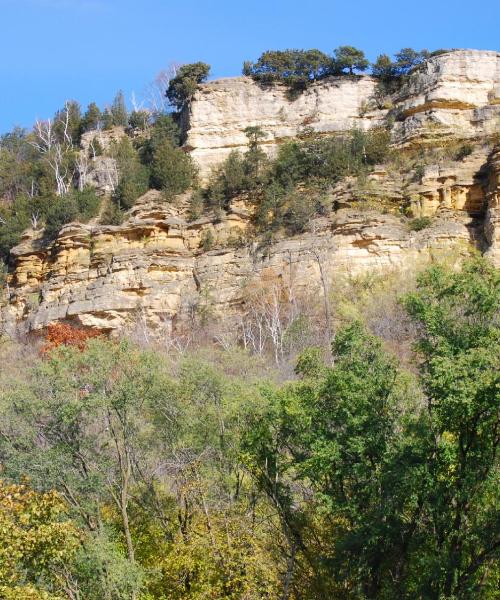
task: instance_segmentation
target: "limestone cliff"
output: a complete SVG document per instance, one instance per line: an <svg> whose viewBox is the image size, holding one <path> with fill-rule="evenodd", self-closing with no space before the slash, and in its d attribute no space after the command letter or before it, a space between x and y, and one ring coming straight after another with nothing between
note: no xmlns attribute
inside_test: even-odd
<svg viewBox="0 0 500 600"><path fill-rule="evenodd" d="M339 132L354 127L366 129L383 124L385 118L394 118L393 141L397 144L408 144L415 140L435 140L444 136L480 138L498 130L500 115L500 53L492 51L460 50L442 54L431 58L418 68L398 92L389 98L382 98L377 88L377 80L369 76L339 77L316 83L294 100L288 99L286 87L281 85L264 87L245 77L218 80L202 85L182 117L182 121L186 142L204 177L234 149L243 150L247 142L243 130L248 126L258 125L267 134L263 145L272 153L280 142L296 135L305 125L319 132Z"/></svg>
<svg viewBox="0 0 500 600"><path fill-rule="evenodd" d="M167 204L158 192L150 191L138 201L121 226L70 223L63 228L55 241L47 245L39 231L28 231L11 253L11 267L0 310L0 326L8 332L39 330L55 320L68 320L114 332L139 322L161 334L175 329L205 303L214 315L244 313L250 289L275 282L300 294L321 295L320 264L331 281L341 273L361 273L394 268L411 270L437 255L464 254L474 247L486 252L500 267L500 149L493 150L493 135L500 130L500 53L459 50L433 57L417 70L383 109L376 97L376 82L372 77L337 78L314 85L294 101L288 101L284 87L263 88L246 78L224 79L201 86L189 108L183 115L187 148L198 163L203 177L233 149L245 147L244 127L258 124L267 134L264 146L272 153L283 139L292 138L305 125L325 133L357 127L368 129L395 117L392 133L394 145L408 148L417 142L425 144L447 136L474 139L474 151L458 160L426 165L420 174L399 172L381 166L371 172L360 190L357 182L346 179L330 190L327 215L313 220L303 234L287 238L283 236L264 248L252 232L250 212L243 199L222 216L208 215L191 223L187 216L187 196ZM88 173L105 194L117 183L110 175L111 166L104 164ZM410 230L407 218L397 214L397 206L416 216L432 216L430 226L418 232Z"/></svg>

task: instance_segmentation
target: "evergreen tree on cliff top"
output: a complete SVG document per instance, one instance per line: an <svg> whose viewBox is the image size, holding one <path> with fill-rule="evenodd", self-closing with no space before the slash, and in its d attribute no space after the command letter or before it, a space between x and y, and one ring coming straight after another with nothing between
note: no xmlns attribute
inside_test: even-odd
<svg viewBox="0 0 500 600"><path fill-rule="evenodd" d="M187 64L180 67L176 76L170 80L169 86L166 92L166 96L169 101L177 110L181 110L185 104L194 94L199 84L205 81L208 77L210 70L210 66L202 61L197 63Z"/></svg>

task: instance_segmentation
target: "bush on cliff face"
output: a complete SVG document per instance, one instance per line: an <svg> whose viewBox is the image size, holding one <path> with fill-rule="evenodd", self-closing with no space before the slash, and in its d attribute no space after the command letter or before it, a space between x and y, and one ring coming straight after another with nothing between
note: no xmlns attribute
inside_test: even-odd
<svg viewBox="0 0 500 600"><path fill-rule="evenodd" d="M117 166L119 178L119 182L113 195L113 199L120 210L126 210L132 207L135 201L149 189L149 179L150 175L148 167L142 164L137 150L133 146L131 141L128 137L124 137L118 142L113 144L110 151L111 156L115 158Z"/></svg>
<svg viewBox="0 0 500 600"><path fill-rule="evenodd" d="M76 190L72 191L64 197L54 198L47 207L45 218L45 228L44 232L45 236L49 241L56 237L63 225L72 221L87 222L98 214L101 203L101 199L96 194L94 188L86 188L82 191Z"/></svg>
<svg viewBox="0 0 500 600"><path fill-rule="evenodd" d="M389 132L382 128L369 131L353 130L346 135L336 136L323 136L311 130L304 131L299 141L286 142L280 146L277 157L273 160L269 159L259 146L263 133L257 127L247 132L249 139L248 151L243 154L233 151L213 175L206 192L207 203L210 208L220 210L229 208L232 198L244 192L255 205L255 222L261 230L275 230L283 226L291 234L303 231L310 217L324 210L323 203L317 200L318 193L311 190L295 194L295 188L302 185L323 188L330 186L348 175L360 175L367 172L374 165L383 161L389 153Z"/></svg>
<svg viewBox="0 0 500 600"><path fill-rule="evenodd" d="M169 139L165 139L154 148L151 166L151 182L154 187L163 191L168 198L185 191L195 183L196 179L196 169L190 156L180 149L173 146Z"/></svg>

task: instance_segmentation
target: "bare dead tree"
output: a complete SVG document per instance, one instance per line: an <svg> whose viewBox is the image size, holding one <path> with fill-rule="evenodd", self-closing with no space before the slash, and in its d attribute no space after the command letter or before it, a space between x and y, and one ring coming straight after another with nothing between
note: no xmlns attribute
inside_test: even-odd
<svg viewBox="0 0 500 600"><path fill-rule="evenodd" d="M59 123L62 124L62 139L58 138L54 125L54 122L50 119L43 121L37 120L34 127L34 131L35 137L31 144L45 159L54 176L56 183L56 194L63 197L69 190L74 175L69 166L69 153L74 150L73 141L69 131L70 115L69 104L67 101L59 119Z"/></svg>
<svg viewBox="0 0 500 600"><path fill-rule="evenodd" d="M146 107L154 114L160 114L165 112L168 107L168 101L165 95L165 93L169 85L170 80L175 77L181 64L179 63L172 62L167 68L160 71L152 82L148 85L144 91L144 100L140 105Z"/></svg>
<svg viewBox="0 0 500 600"><path fill-rule="evenodd" d="M75 161L76 171L78 183L78 188L81 192L87 184L87 180L89 169L89 164L88 157L84 151L79 152Z"/></svg>

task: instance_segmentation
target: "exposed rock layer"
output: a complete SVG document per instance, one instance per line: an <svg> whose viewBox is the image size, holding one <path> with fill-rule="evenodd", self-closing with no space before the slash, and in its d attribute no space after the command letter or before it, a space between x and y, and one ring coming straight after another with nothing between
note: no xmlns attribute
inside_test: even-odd
<svg viewBox="0 0 500 600"><path fill-rule="evenodd" d="M432 141L446 136L461 137L483 137L497 131L500 114L500 53L489 51L462 50L442 54L431 58L419 67L391 100L390 108L377 108L385 104L377 89L377 80L369 76L338 77L316 83L294 100L288 100L286 87L279 85L264 87L245 77L218 80L202 85L183 115L182 122L187 146L199 165L202 177L206 178L213 167L225 159L232 149L244 149L247 141L244 132L245 127L257 125L266 133L264 146L271 154L282 140L295 136L305 125L319 132L339 132L355 127L367 129L381 124L387 116L397 117L393 129L393 142L399 144L408 144L418 139Z"/></svg>
<svg viewBox="0 0 500 600"><path fill-rule="evenodd" d="M477 145L473 153L459 161L426 166L418 176L409 178L382 168L373 170L361 191L347 179L332 190L330 215L313 221L305 234L281 239L262 250L258 241L242 244L251 228L249 212L243 202L233 202L231 211L219 221L209 216L190 223L187 219L187 197L173 204L165 203L158 192L150 191L133 208L122 226L66 224L55 242L47 245L39 232L28 231L12 253L12 266L0 311L0 324L4 330L40 330L52 321L67 319L89 326L118 331L138 321L162 334L178 326L203 304L219 315L243 311L251 287L277 282L304 295L321 293L319 260L331 281L343 271L353 274L394 268L414 270L416 264L440 255L465 254L473 245L486 253L500 266L500 149L491 153L487 146ZM306 124L322 132L342 131L351 127L370 128L382 122L388 110L375 108L372 100L376 83L369 77L335 79L315 85L293 102L288 102L284 88L262 89L249 79L220 80L201 87L186 118L187 142L205 174L234 148L242 148L247 140L242 131L248 125L259 125L267 134L267 149L272 153L280 141L294 136ZM407 144L453 134L483 140L494 131L500 109L500 54L492 52L459 51L432 58L403 86L393 110L402 115L393 128L395 143ZM419 232L410 231L407 220L394 214L380 212L387 204L411 210L414 216L432 216L431 226ZM103 165L101 187L106 192L108 169ZM378 205L378 212L365 208Z"/></svg>

